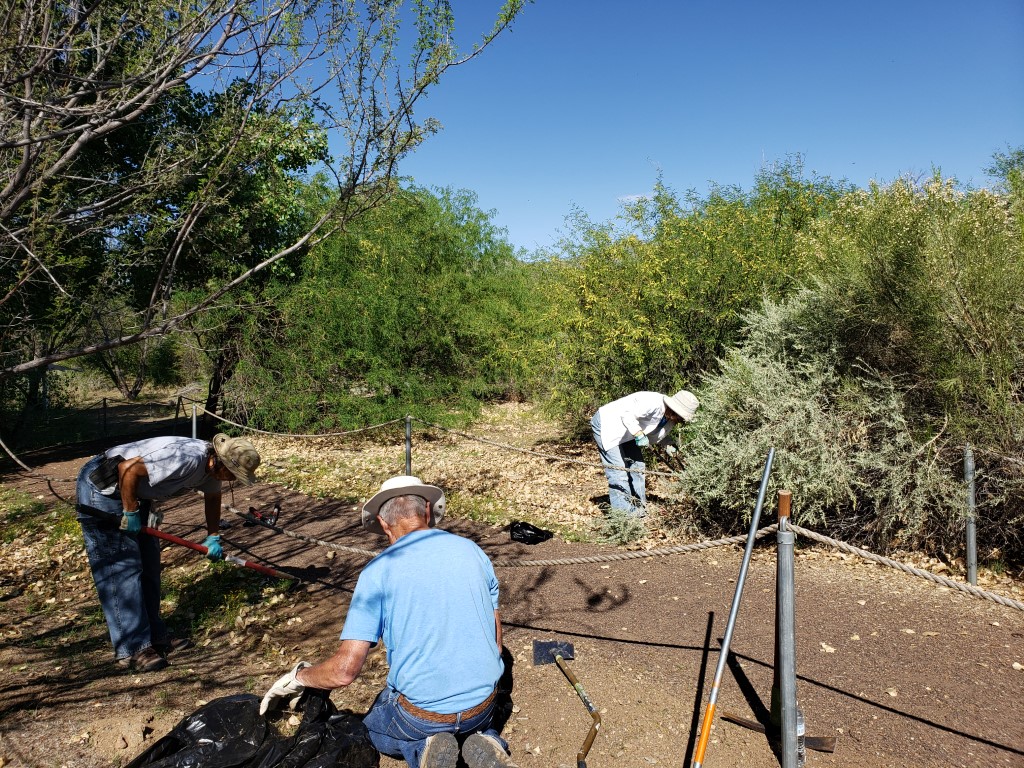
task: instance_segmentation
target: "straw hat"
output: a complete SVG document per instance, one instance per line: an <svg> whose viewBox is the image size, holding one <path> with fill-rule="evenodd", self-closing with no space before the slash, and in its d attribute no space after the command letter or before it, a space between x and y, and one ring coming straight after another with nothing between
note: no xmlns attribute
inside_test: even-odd
<svg viewBox="0 0 1024 768"><path fill-rule="evenodd" d="M423 484L418 477L402 475L391 478L383 483L379 492L364 503L362 509L362 525L368 531L383 535L384 533L377 516L381 506L387 501L395 497L408 495L421 497L430 503L432 513L429 523L432 527L443 518L445 511L445 496L442 489L433 485Z"/></svg>

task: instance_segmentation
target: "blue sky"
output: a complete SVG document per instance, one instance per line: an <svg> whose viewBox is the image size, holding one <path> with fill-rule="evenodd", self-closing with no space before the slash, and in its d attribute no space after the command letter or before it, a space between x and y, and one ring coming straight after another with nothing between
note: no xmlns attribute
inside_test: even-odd
<svg viewBox="0 0 1024 768"><path fill-rule="evenodd" d="M760 2L733 0L540 0L527 7L515 26L477 59L447 75L419 111L439 118L444 127L401 166L400 172L424 186L472 189L515 245L530 250L555 244L574 206L599 223L614 219L622 199L650 193L659 174L676 191L706 194L712 183L750 188L759 169L797 153L803 156L806 172L865 186L872 180L886 183L905 175L929 175L933 168L975 187L992 183L984 172L995 152L1024 145L1024 0L896 0L835 3L827 0ZM497 8L492 0L453 0L460 46L467 47L488 24L485 8Z"/></svg>

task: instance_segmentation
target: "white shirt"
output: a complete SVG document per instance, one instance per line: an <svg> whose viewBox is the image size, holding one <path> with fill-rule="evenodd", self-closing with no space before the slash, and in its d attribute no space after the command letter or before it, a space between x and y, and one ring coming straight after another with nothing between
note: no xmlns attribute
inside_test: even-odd
<svg viewBox="0 0 1024 768"><path fill-rule="evenodd" d="M661 443L672 429L673 424L667 421L662 424L666 408L663 395L657 392L641 391L626 396L605 405L599 409L600 421L600 442L603 449L608 450L624 443L631 441L638 432L648 435L652 442Z"/></svg>

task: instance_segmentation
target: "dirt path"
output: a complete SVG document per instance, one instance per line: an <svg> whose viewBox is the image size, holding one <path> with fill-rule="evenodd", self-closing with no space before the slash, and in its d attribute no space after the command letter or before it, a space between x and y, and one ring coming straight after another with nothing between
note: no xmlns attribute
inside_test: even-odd
<svg viewBox="0 0 1024 768"><path fill-rule="evenodd" d="M100 766L124 764L205 700L244 691L261 692L299 658L314 660L333 651L355 580L366 557L314 546L259 528L243 527L238 520L226 533L226 550L294 571L306 584L283 595L272 590L247 602L231 626L202 631L199 647L180 654L166 671L142 676L114 672L83 553L72 548L47 550L42 537L17 539L2 546L0 610L0 766ZM798 554L796 577L798 693L810 735L838 737L835 754L808 753L809 766L1024 766L1024 614L884 568L814 549ZM521 768L573 766L592 719L555 665L532 666L533 641L559 639L575 644L574 671L601 712L602 728L586 761L593 768L688 764L739 571L741 548L728 547L687 554L565 566L499 568L506 646L512 657L513 693L504 733ZM580 529L602 487L582 466L563 468L533 457L511 459L489 449L470 448L473 459L434 456L428 445L418 446L416 472L451 489L450 517L444 527L474 539L498 562L616 552L614 548L555 539L532 547L511 542L503 523L521 517L570 533ZM718 710L764 720L770 696L773 652L774 552L766 542L755 549ZM351 500L338 493L317 500L278 484L264 483L230 500L239 510L282 502L282 524L290 531L352 547L379 548L384 542L362 534ZM778 764L764 736L719 719L704 764L759 768ZM10 473L0 479L55 504L54 492L69 497L75 472L91 451L34 466L53 483ZM165 581L177 579L198 591L210 575L205 562L177 546L165 552ZM378 660L355 685L332 695L339 708L364 712L387 671ZM201 500L194 496L169 505L166 530L200 540ZM521 503L488 523L459 515L472 497L485 499L472 513L486 519L508 481L522 489ZM368 449L359 452L369 487L393 469L370 462ZM345 465L322 445L304 467ZM280 465L288 465L287 450L260 445ZM384 757L382 767L401 765Z"/></svg>

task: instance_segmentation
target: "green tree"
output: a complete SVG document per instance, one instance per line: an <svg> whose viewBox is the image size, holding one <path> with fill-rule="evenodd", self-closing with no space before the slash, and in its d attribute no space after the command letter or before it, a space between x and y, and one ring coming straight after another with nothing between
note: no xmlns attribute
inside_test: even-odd
<svg viewBox="0 0 1024 768"><path fill-rule="evenodd" d="M310 253L295 284L276 283L270 322L247 325L242 359L228 389L232 408L265 428L305 431L338 429L396 417L402 413L440 414L450 406L472 411L482 399L520 395L532 380L531 361L520 352L540 331L542 300L530 265L520 262L504 235L491 221L492 214L478 210L473 193L410 189L397 195Z"/></svg>
<svg viewBox="0 0 1024 768"><path fill-rule="evenodd" d="M845 187L825 179L804 180L799 159L761 171L751 192L717 187L704 199L691 194L684 203L659 181L654 196L624 206L621 216L628 231L617 231L611 224L595 225L579 215L574 222L574 238L564 244L564 254L554 266L560 277L552 310L559 332L554 340L554 403L580 425L599 403L637 389L671 390L695 382L699 374L712 370L727 347L739 338L742 313L756 305L764 294L781 295L806 274L809 266L794 249L798 234L831 209Z"/></svg>
<svg viewBox="0 0 1024 768"><path fill-rule="evenodd" d="M454 16L447 0L416 2L408 9L400 0L366 3L354 0L280 1L269 4L230 0L155 5L119 0L101 0L85 6L49 0L17 0L0 19L0 230L0 378L44 370L51 362L112 349L177 332L222 302L245 281L325 238L386 198L398 162L440 128L435 120L418 115L421 99L447 71L476 57L511 23L523 5L513 0L495 8L496 21L467 52L457 49ZM254 195L253 173L267 180L281 153L282 119L288 126L289 141L320 143L322 135L332 135L332 152L319 160L333 188L329 204L284 243L255 233L262 225L230 207ZM80 308L111 298L107 323L85 323L92 315ZM246 235L221 253L209 253L221 247L231 228ZM203 290L192 268L205 266ZM198 120L204 132L196 141L192 120ZM268 217L265 204L256 220Z"/></svg>

